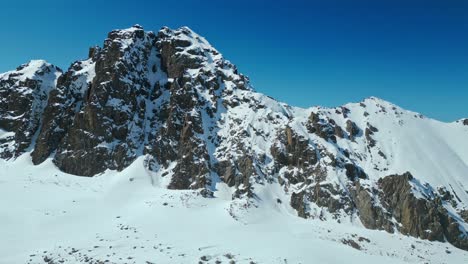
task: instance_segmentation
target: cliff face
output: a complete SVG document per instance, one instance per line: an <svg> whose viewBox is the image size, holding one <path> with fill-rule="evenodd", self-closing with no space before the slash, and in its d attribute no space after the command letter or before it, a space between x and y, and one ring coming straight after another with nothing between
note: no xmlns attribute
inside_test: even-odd
<svg viewBox="0 0 468 264"><path fill-rule="evenodd" d="M47 103L49 94L55 87L56 78L62 74L60 69L41 60L35 60L20 66L15 70L0 75L0 130L6 131L0 137L0 158L13 158L18 156L27 150L30 146L34 147L34 142L37 132L40 128L42 121L44 108Z"/></svg>
<svg viewBox="0 0 468 264"><path fill-rule="evenodd" d="M107 170L123 170L140 156L144 156L146 169L164 178L169 189L199 189L204 196L210 197L220 181L234 189L233 199L243 199L255 203L258 194L272 185L278 185L300 217L340 221L357 221L367 228L398 232L429 240L448 241L458 247L468 250L467 228L468 184L468 128L464 121L448 124L435 121L376 98L369 98L360 103L330 109L317 107L306 109L291 107L252 90L247 77L243 75L202 37L185 27L175 30L163 28L157 33L147 32L137 25L132 28L110 32L102 47L91 47L88 60L74 62L63 75L59 69L42 61L33 61L0 76L0 158L11 159L27 152L35 165L51 158L60 170L74 175L93 176Z"/></svg>

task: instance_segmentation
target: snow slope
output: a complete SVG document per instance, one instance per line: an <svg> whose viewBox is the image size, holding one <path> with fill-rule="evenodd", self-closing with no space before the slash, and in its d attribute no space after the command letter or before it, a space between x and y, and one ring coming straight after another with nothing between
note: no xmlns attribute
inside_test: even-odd
<svg viewBox="0 0 468 264"><path fill-rule="evenodd" d="M150 175L143 165L143 160L139 159L121 173L109 171L95 178L73 177L57 170L49 160L37 167L31 164L27 155L23 155L14 162L1 161L2 175L0 190L4 199L0 200L0 216L2 220L0 252L0 263L45 263L75 263L89 261L108 261L114 263L214 263L218 260L228 264L231 259L238 263L463 263L468 262L468 253L453 247L448 243L431 242L381 231L373 231L354 226L318 220L307 220L291 215L287 204L263 202L259 208L231 210L233 204L227 187L221 183L213 199L202 198L196 191L172 191L151 185ZM361 245L360 251L343 242L351 238ZM262 199L272 199L270 194L260 195Z"/></svg>
<svg viewBox="0 0 468 264"><path fill-rule="evenodd" d="M387 101L371 96L360 103L352 103L343 106L349 109L348 119L353 121L360 127L366 127L367 122L379 130L373 137L377 142L377 149L368 152L366 158L361 161L356 160L373 181L391 174L401 174L408 171L422 183L427 183L434 187L451 186L463 203L468 206L468 126L460 126L455 123L444 123L401 108ZM363 138L361 142L348 142L344 140L337 142L348 146L351 151L365 156L367 145ZM342 115L336 114L335 109L320 109L319 111L332 118L339 124L345 125L345 120ZM385 158L377 153L381 150ZM365 116L366 111L369 115Z"/></svg>

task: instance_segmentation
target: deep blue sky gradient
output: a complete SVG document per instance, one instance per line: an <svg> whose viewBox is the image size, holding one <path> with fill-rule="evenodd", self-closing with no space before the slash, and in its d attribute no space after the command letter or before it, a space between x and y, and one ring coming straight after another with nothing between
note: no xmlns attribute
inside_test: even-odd
<svg viewBox="0 0 468 264"><path fill-rule="evenodd" d="M237 65L240 71L250 77L253 85L257 90L290 104L305 107L315 105L336 106L349 102L356 102L370 96L377 96L406 108L440 120L451 121L468 116L468 1L461 0L363 1L336 0L318 1L311 0L267 1L256 0L222 1L181 0L175 1L104 1L100 0L62 1L24 1L5 1L0 4L0 72L6 71L32 59L44 59L65 69L75 60L86 58L89 46L101 45L109 31L116 28L126 28L138 23L148 30L158 31L164 25L174 28L186 25L204 37L227 58Z"/></svg>

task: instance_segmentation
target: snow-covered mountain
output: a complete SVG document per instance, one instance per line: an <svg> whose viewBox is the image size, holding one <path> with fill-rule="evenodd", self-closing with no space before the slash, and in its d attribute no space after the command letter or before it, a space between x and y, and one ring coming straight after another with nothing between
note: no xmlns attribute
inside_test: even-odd
<svg viewBox="0 0 468 264"><path fill-rule="evenodd" d="M26 64L19 66L16 70L0 74L0 142L1 146L0 151L0 157L6 159L17 156L28 150L35 137L41 123L43 112L48 100L49 95L55 87L56 80L61 73L60 69L42 60L33 60Z"/></svg>
<svg viewBox="0 0 468 264"><path fill-rule="evenodd" d="M335 108L314 107L306 109L290 106L252 90L247 77L242 74L202 37L186 27L174 30L165 27L156 33L145 31L137 25L132 28L110 32L102 47L91 47L88 60L74 62L66 72L43 61L32 61L0 76L0 158L0 170L7 174L0 178L0 187L15 197L22 181L28 181L32 193L36 195L39 189L52 190L32 183L56 181L58 185L68 186L73 199L79 200L90 192L86 188L99 182L98 192L111 192L117 203L129 204L125 200L135 201L134 187L124 187L135 179L144 180L150 188L140 186L147 198L152 192L163 197L179 197L183 204L180 214L173 215L164 208L155 208L177 219L188 206L213 207L212 211L205 210L203 216L219 218L210 214L225 214L239 223L272 226L282 221L261 218L272 217L302 226L294 232L306 232L308 227L325 241L332 241L333 235L342 236L347 228L375 236L376 242L367 242L368 238L352 236L334 241L354 248L365 249L367 258L377 254L379 246L399 248L384 253L399 255L399 261L426 261L467 260L467 252L445 248L451 245L468 251L468 119L445 123L428 118L374 97ZM425 247L440 251L432 256L401 255L407 249L384 243L386 237L398 244L405 234L420 239L447 243L425 242ZM384 230L395 235L379 234L363 229ZM97 203L110 209L116 206L107 201ZM100 211L97 206L90 204L88 209ZM305 239L299 243L321 243ZM319 221L318 227L304 224ZM98 254L93 261L107 258ZM77 178L71 175L101 177ZM331 232L320 233L321 226ZM295 260L308 263L311 258ZM206 262L222 260L210 257ZM199 222L204 217L192 216ZM3 209L2 214L9 215L9 211ZM218 211L220 204L227 209Z"/></svg>

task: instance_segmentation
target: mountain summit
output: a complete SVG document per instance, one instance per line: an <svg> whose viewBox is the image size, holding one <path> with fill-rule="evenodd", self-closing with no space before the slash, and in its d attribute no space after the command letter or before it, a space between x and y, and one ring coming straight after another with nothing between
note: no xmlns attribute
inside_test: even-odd
<svg viewBox="0 0 468 264"><path fill-rule="evenodd" d="M65 72L43 61L32 61L0 76L0 157L9 160L28 154L36 165L50 159L62 172L82 176L94 176L109 170L121 171L142 159L152 181L170 189L196 189L205 197L214 197L221 183L230 189L234 200L247 209L260 205L264 194L277 198L276 202L285 204L299 217L351 223L369 228L399 233L433 241L449 242L468 251L468 128L466 120L448 124L427 118L374 97L335 108L314 107L306 109L290 106L254 91L249 84L249 80L202 37L187 27L177 29L163 28L157 33L145 31L140 25L127 29L110 31L102 47L90 47L88 60L74 62Z"/></svg>

